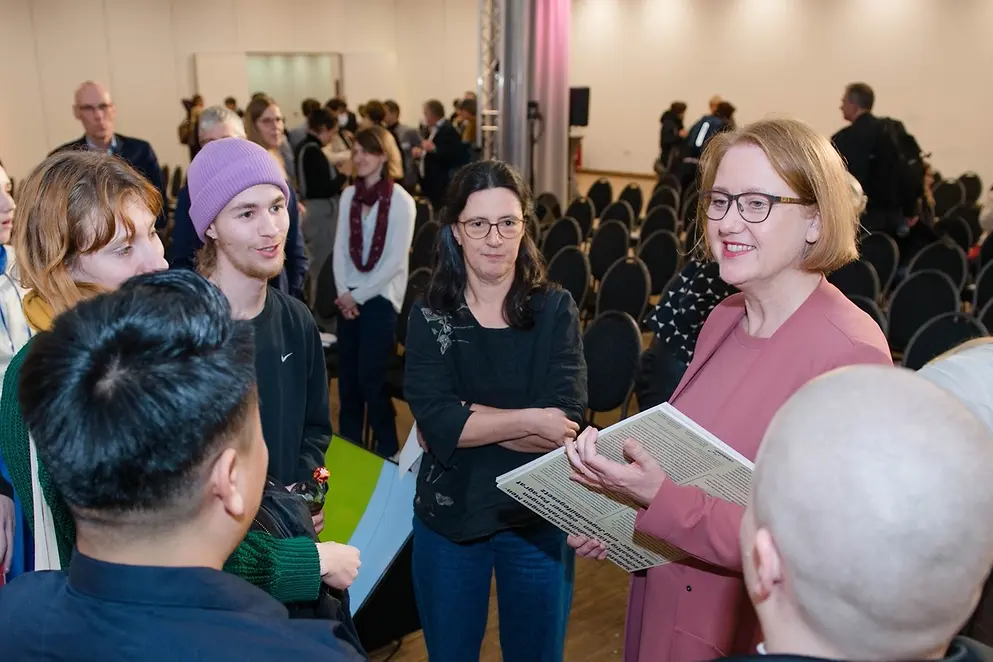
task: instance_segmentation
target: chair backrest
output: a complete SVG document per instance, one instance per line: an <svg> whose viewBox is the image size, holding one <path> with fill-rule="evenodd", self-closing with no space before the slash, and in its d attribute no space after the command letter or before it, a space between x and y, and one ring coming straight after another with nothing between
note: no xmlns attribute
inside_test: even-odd
<svg viewBox="0 0 993 662"><path fill-rule="evenodd" d="M429 268L423 267L410 273L402 306L397 322L397 342L403 346L405 343L410 313L416 300L423 296L427 289L432 273Z"/></svg>
<svg viewBox="0 0 993 662"><path fill-rule="evenodd" d="M881 232L874 232L862 239L859 249L861 258L869 262L875 269L880 282L881 291L885 293L889 290L898 267L899 259L899 249L894 239L888 235Z"/></svg>
<svg viewBox="0 0 993 662"><path fill-rule="evenodd" d="M636 257L628 257L617 261L608 270L597 292L595 315L612 310L618 310L626 313L636 320L642 320L647 306L651 288L651 277L648 269L642 260Z"/></svg>
<svg viewBox="0 0 993 662"><path fill-rule="evenodd" d="M621 407L630 395L639 363L642 347L641 335L636 320L624 312L613 311L597 316L587 327L583 336L583 346L587 367L588 393L588 407L592 412L605 412Z"/></svg>
<svg viewBox="0 0 993 662"><path fill-rule="evenodd" d="M982 309L989 301L993 300L993 262L982 267L976 279L973 301L973 307L975 311Z"/></svg>
<svg viewBox="0 0 993 662"><path fill-rule="evenodd" d="M988 330L993 328L993 300L989 300L983 308L978 311L977 316L979 320Z"/></svg>
<svg viewBox="0 0 993 662"><path fill-rule="evenodd" d="M989 233L984 240L980 248L979 259L979 264L981 268L988 264L993 263L993 233Z"/></svg>
<svg viewBox="0 0 993 662"><path fill-rule="evenodd" d="M694 191L684 196L680 218L683 224L683 227L688 228L695 223L697 214L698 198L698 192Z"/></svg>
<svg viewBox="0 0 993 662"><path fill-rule="evenodd" d="M551 192L544 192L536 197L536 203L544 205L556 220L562 216L562 210L560 202L557 196Z"/></svg>
<svg viewBox="0 0 993 662"><path fill-rule="evenodd" d="M433 269L435 258L435 247L438 233L441 228L440 224L435 221L430 221L423 226L414 237L411 248L411 252L409 266L410 271L414 271L421 268L425 268Z"/></svg>
<svg viewBox="0 0 993 662"><path fill-rule="evenodd" d="M977 205L973 204L959 207L952 211L954 214L964 219L968 225L971 232L971 235L974 243L979 241L983 234L983 230L980 223L980 219L982 208Z"/></svg>
<svg viewBox="0 0 993 662"><path fill-rule="evenodd" d="M893 351L902 352L918 329L938 315L959 310L960 306L959 289L947 274L936 270L925 270L913 273L897 286L890 298L888 309L888 335L890 347Z"/></svg>
<svg viewBox="0 0 993 662"><path fill-rule="evenodd" d="M589 260L578 246L566 246L553 256L549 263L547 273L549 281L556 283L571 294L578 308L583 311L589 289L591 278Z"/></svg>
<svg viewBox="0 0 993 662"><path fill-rule="evenodd" d="M937 185L933 191L933 195L935 202L934 214L938 218L943 217L949 211L965 202L965 190L961 183L957 180L946 180Z"/></svg>
<svg viewBox="0 0 993 662"><path fill-rule="evenodd" d="M828 275L828 281L835 285L841 292L850 297L861 296L877 301L881 291L881 286L874 267L866 260L862 259L849 263Z"/></svg>
<svg viewBox="0 0 993 662"><path fill-rule="evenodd" d="M669 172L660 180L660 186L665 186L673 189L678 193L682 193L682 182L677 174Z"/></svg>
<svg viewBox="0 0 993 662"><path fill-rule="evenodd" d="M542 253L548 263L561 249L567 246L578 246L582 240L581 228L576 221L568 217L562 217L553 223L544 238L542 246Z"/></svg>
<svg viewBox="0 0 993 662"><path fill-rule="evenodd" d="M564 215L572 218L576 220L583 232L583 240L588 239L592 231L593 221L596 216L595 209L591 200L586 197L578 197L571 202Z"/></svg>
<svg viewBox="0 0 993 662"><path fill-rule="evenodd" d="M659 295L679 269L680 263L680 241L673 232L665 230L658 230L646 239L642 240L638 256L647 267L650 275L651 282L650 295Z"/></svg>
<svg viewBox="0 0 993 662"><path fill-rule="evenodd" d="M623 189L618 200L627 202L630 206L633 212L635 218L640 217L642 211L644 199L642 190L639 184L632 182Z"/></svg>
<svg viewBox="0 0 993 662"><path fill-rule="evenodd" d="M608 205L602 212L600 219L601 224L610 221L619 221L625 224L630 231L634 226L634 213L632 207L625 200L619 200Z"/></svg>
<svg viewBox="0 0 993 662"><path fill-rule="evenodd" d="M181 166L177 166L173 172L169 192L170 197L174 199L176 198L183 184L183 169Z"/></svg>
<svg viewBox="0 0 993 662"><path fill-rule="evenodd" d="M416 198L415 203L416 214L415 218L414 235L416 235L425 224L433 220L433 210L430 201L425 198Z"/></svg>
<svg viewBox="0 0 993 662"><path fill-rule="evenodd" d="M657 190L652 196L646 209L646 214L651 212L655 208L661 206L668 206L674 209L680 209L680 194L674 189L666 186Z"/></svg>
<svg viewBox="0 0 993 662"><path fill-rule="evenodd" d="M314 298L313 309L319 323L322 321L326 323L332 319L338 314L339 310L336 304L337 294L332 262L333 254L327 257L318 274Z"/></svg>
<svg viewBox="0 0 993 662"><path fill-rule="evenodd" d="M973 244L973 236L972 231L964 217L956 214L945 218L938 222L935 226L935 230L939 236L947 236L953 243L966 252L970 250Z"/></svg>
<svg viewBox="0 0 993 662"><path fill-rule="evenodd" d="M640 240L642 243L653 234L661 230L672 232L674 235L678 230L678 224L677 213L673 207L665 206L661 206L653 208L649 211L640 229Z"/></svg>
<svg viewBox="0 0 993 662"><path fill-rule="evenodd" d="M626 225L618 221L610 221L599 226L591 241L589 249L589 257L593 280L601 281L612 264L627 255L630 234Z"/></svg>
<svg viewBox="0 0 993 662"><path fill-rule="evenodd" d="M965 200L965 204L970 205L974 205L979 201L983 191L983 185L980 176L974 172L966 172L958 178L963 187Z"/></svg>
<svg viewBox="0 0 993 662"><path fill-rule="evenodd" d="M888 332L888 322L882 310L876 301L867 297L858 295L849 295L850 300L870 316L879 326L885 336Z"/></svg>
<svg viewBox="0 0 993 662"><path fill-rule="evenodd" d="M966 278L968 274L968 262L965 252L949 240L943 240L926 246L913 257L908 265L908 273L926 270L937 270L947 274L952 281L961 290L965 285Z"/></svg>
<svg viewBox="0 0 993 662"><path fill-rule="evenodd" d="M609 180L605 178L601 178L594 182L591 186L587 193L587 197L593 202L595 213L595 217L599 218L603 211L613 200L613 193L612 186Z"/></svg>
<svg viewBox="0 0 993 662"><path fill-rule="evenodd" d="M973 316L962 312L950 312L938 316L925 323L910 340L903 357L902 366L917 371L933 359L967 341L988 335L986 327Z"/></svg>

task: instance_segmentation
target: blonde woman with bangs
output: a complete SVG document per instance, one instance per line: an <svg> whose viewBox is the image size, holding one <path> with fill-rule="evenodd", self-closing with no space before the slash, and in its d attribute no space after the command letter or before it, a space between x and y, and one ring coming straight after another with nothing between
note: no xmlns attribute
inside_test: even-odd
<svg viewBox="0 0 993 662"><path fill-rule="evenodd" d="M690 365L670 400L672 405L752 461L772 416L795 391L814 377L841 366L865 363L892 365L887 343L878 325L825 279L826 274L857 258L858 205L844 163L827 138L798 120L768 119L714 137L702 155L698 225L707 257L718 264L720 279L740 290L713 309L701 330ZM565 444L576 480L593 489L618 491L640 506L635 528L642 534L660 539L688 553L684 560L653 568L632 578L624 657L629 662L703 660L752 651L759 640L756 618L745 591L738 540L744 507L711 497L698 487L676 485L635 440L627 443L630 464L615 463L596 452L597 431L589 427L576 441ZM598 541L571 536L570 543L582 557L605 558L607 548Z"/></svg>
<svg viewBox="0 0 993 662"><path fill-rule="evenodd" d="M154 224L163 202L158 191L122 160L94 151L59 152L42 162L21 185L15 217L13 243L18 255L16 275L28 291L23 300L24 315L35 331L50 329L54 318L101 292L116 290L132 276L168 268ZM67 569L76 541L75 526L67 505L48 479L31 442L18 403L18 382L22 365L31 345L30 341L9 363L0 400L0 453L8 467L13 488L21 500L34 543L33 570ZM226 563L225 570L242 577L284 603L314 601L318 596L324 578L327 583L336 582L334 543L316 543L308 537L279 539L251 530Z"/></svg>

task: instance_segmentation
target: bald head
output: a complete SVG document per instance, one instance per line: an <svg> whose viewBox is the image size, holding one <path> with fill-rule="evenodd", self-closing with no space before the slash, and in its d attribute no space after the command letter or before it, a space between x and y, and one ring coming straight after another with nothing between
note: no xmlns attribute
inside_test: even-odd
<svg viewBox="0 0 993 662"><path fill-rule="evenodd" d="M108 146L112 140L115 129L116 110L108 90L100 83L92 81L86 81L79 86L75 92L73 110L75 118L82 123L86 137L97 146L104 147Z"/></svg>
<svg viewBox="0 0 993 662"><path fill-rule="evenodd" d="M968 342L920 369L918 375L937 385L957 398L993 431L993 396L990 392L990 386L993 382L993 339L986 337Z"/></svg>
<svg viewBox="0 0 993 662"><path fill-rule="evenodd" d="M945 647L972 612L993 559L993 441L993 433L951 395L907 370L861 365L833 372L801 388L782 408L769 426L757 460L749 518L753 527L751 541L743 528L744 558L761 551L750 543L770 535L782 574L779 600L789 602L800 622L844 659L880 660L921 659ZM765 630L777 627L763 618Z"/></svg>

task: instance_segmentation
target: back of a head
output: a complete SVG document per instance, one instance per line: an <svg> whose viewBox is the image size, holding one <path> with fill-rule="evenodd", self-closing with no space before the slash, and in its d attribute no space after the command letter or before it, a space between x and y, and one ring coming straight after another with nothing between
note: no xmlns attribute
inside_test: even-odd
<svg viewBox="0 0 993 662"><path fill-rule="evenodd" d="M228 125L237 136L242 138L246 137L243 120L235 111L230 109L225 106L212 106L204 109L199 116L198 125L198 131L201 136L208 133L215 127L221 125Z"/></svg>
<svg viewBox="0 0 993 662"><path fill-rule="evenodd" d="M806 271L828 273L858 258L856 241L860 218L853 204L849 174L843 160L828 138L803 121L786 117L775 117L757 121L731 131L719 133L708 142L700 161L700 191L706 191L712 188L722 159L729 149L739 145L755 145L762 149L776 173L801 199L814 201L821 220L820 238L809 246L801 266ZM701 206L698 212L698 227L702 230L707 224L706 210Z"/></svg>
<svg viewBox="0 0 993 662"><path fill-rule="evenodd" d="M862 110L870 111L873 109L875 96L872 88L867 84L863 82L852 83L847 86L845 95L846 99Z"/></svg>
<svg viewBox="0 0 993 662"><path fill-rule="evenodd" d="M306 98L301 104L301 109L302 117L306 120L310 115L314 111L321 108L321 105L319 101L313 98Z"/></svg>
<svg viewBox="0 0 993 662"><path fill-rule="evenodd" d="M431 99L425 103L424 107L427 112L431 113L432 116L437 119L441 119L445 117L445 109L443 104L438 99Z"/></svg>
<svg viewBox="0 0 993 662"><path fill-rule="evenodd" d="M310 131L316 132L322 129L333 130L337 127L337 118L328 110L323 108L319 108L311 112L307 119L307 124Z"/></svg>
<svg viewBox="0 0 993 662"><path fill-rule="evenodd" d="M326 106L330 111L334 113L338 113L343 111L347 108L347 104L341 97L336 97L331 99L327 102Z"/></svg>
<svg viewBox="0 0 993 662"><path fill-rule="evenodd" d="M373 124L381 124L385 121L386 113L386 109L383 103L377 100L370 100L365 105L365 115Z"/></svg>
<svg viewBox="0 0 993 662"><path fill-rule="evenodd" d="M236 446L250 436L244 432L256 410L254 350L250 324L232 320L227 298L212 284L189 270L170 270L134 277L117 290L82 303L55 320L52 330L39 334L31 345L20 374L19 397L24 420L54 484L79 521L104 528L133 527L152 531L192 521L203 502L204 466L225 443Z"/></svg>
<svg viewBox="0 0 993 662"><path fill-rule="evenodd" d="M733 118L734 113L736 109L734 105L727 101L722 101L717 104L715 111L715 115L720 118L729 121Z"/></svg>
<svg viewBox="0 0 993 662"><path fill-rule="evenodd" d="M861 365L836 371L803 386L779 411L766 432L753 480L752 507L757 526L769 530L783 561L786 593L794 599L797 614L816 635L851 660L921 659L946 645L970 616L993 560L993 495L993 434L952 396L907 370Z"/></svg>
<svg viewBox="0 0 993 662"><path fill-rule="evenodd" d="M985 337L969 341L940 356L919 370L918 375L937 385L957 398L993 431L993 394L990 390L990 384L993 384L993 338Z"/></svg>
<svg viewBox="0 0 993 662"><path fill-rule="evenodd" d="M17 257L17 276L24 287L35 291L58 313L73 307L83 297L69 270L80 255L101 249L114 240L120 223L133 235L135 229L126 212L130 204L144 206L154 217L159 214L163 204L160 192L123 160L100 151L77 150L59 152L44 159L19 186L12 241Z"/></svg>

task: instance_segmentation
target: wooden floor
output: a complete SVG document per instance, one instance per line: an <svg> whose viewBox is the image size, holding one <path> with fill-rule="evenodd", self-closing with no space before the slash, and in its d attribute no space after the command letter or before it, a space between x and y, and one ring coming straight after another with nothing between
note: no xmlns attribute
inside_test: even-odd
<svg viewBox="0 0 993 662"><path fill-rule="evenodd" d="M595 562L577 559L574 596L564 658L568 662L586 662L620 660L622 655L622 642L628 584L627 574L609 562ZM428 660L422 634L418 632L407 636L395 656L390 657L394 647L370 653L372 662L411 662ZM481 662L498 662L501 658L498 637L495 588L491 598L489 620L480 658ZM409 409L404 402L396 401L399 440L405 440L413 423ZM332 420L337 430L339 410L336 379L331 384L331 398ZM597 416L597 424L606 425L619 420L619 411Z"/></svg>

